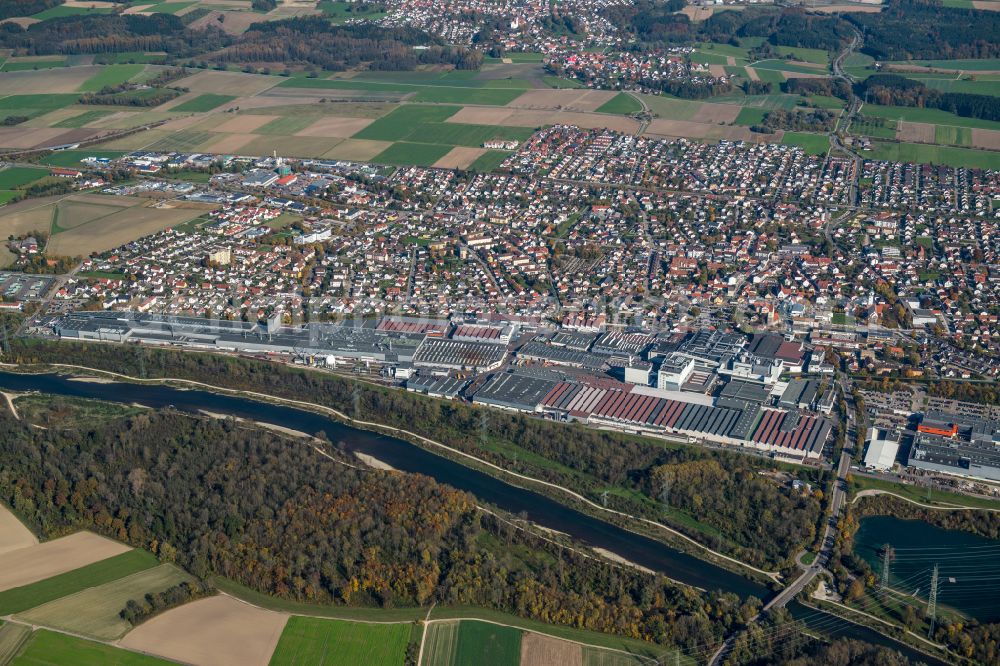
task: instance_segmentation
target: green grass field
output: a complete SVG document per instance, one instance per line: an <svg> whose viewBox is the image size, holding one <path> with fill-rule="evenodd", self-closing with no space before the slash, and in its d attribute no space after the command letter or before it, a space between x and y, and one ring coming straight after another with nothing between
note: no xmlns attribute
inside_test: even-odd
<svg viewBox="0 0 1000 666"><path fill-rule="evenodd" d="M861 476L852 476L850 486L851 494L863 489L874 489L885 490L902 496L916 502L935 505L955 505L976 508L1000 508L1000 500L993 500L946 492L941 490L918 487L911 484L904 484Z"/></svg>
<svg viewBox="0 0 1000 666"><path fill-rule="evenodd" d="M875 121L863 117L853 121L850 126L851 133L858 135L887 139L893 139L896 137L897 125L895 121L888 120L884 125L880 125Z"/></svg>
<svg viewBox="0 0 1000 666"><path fill-rule="evenodd" d="M739 125L750 126L758 124L762 122L764 117L768 110L760 108L748 107L742 107L734 123Z"/></svg>
<svg viewBox="0 0 1000 666"><path fill-rule="evenodd" d="M373 666L403 666L410 633L410 624L371 624L292 616L288 621L270 661L270 666L283 666L297 664L322 664L326 666L353 666L357 664L369 664Z"/></svg>
<svg viewBox="0 0 1000 666"><path fill-rule="evenodd" d="M107 86L117 86L128 81L142 72L145 68L145 64L113 64L115 65L104 65L98 73L84 82L78 89L82 92L97 92Z"/></svg>
<svg viewBox="0 0 1000 666"><path fill-rule="evenodd" d="M944 60L926 60L898 61L887 64L912 65L947 70L980 71L1000 70L1000 58L995 58L991 59L966 59Z"/></svg>
<svg viewBox="0 0 1000 666"><path fill-rule="evenodd" d="M352 137L358 139L387 140L396 141L407 138L418 124L427 123L441 123L459 111L461 107L455 106L427 106L405 105L397 108L388 114L378 119Z"/></svg>
<svg viewBox="0 0 1000 666"><path fill-rule="evenodd" d="M53 127L68 128L80 128L90 123L106 117L114 112L102 110L90 110L52 124Z"/></svg>
<svg viewBox="0 0 1000 666"><path fill-rule="evenodd" d="M620 93L610 100L596 109L597 112L614 114L627 115L637 113L642 111L642 104L631 95L626 93Z"/></svg>
<svg viewBox="0 0 1000 666"><path fill-rule="evenodd" d="M691 61L695 63L726 65L728 62L728 57L722 54L709 51L704 51L698 50L691 53L690 56Z"/></svg>
<svg viewBox="0 0 1000 666"><path fill-rule="evenodd" d="M11 115L22 115L33 118L44 114L76 103L79 98L77 94L27 94L25 95L12 95L0 98L0 117Z"/></svg>
<svg viewBox="0 0 1000 666"><path fill-rule="evenodd" d="M691 120L700 110L703 104L699 101L695 101L676 99L663 96L649 95L640 95L640 97L657 117L675 120Z"/></svg>
<svg viewBox="0 0 1000 666"><path fill-rule="evenodd" d="M966 78L957 79L953 77L947 78L938 78L942 75L922 75L906 74L907 78L918 80L926 86L945 92L965 93L1000 96L1000 81L981 78L970 80Z"/></svg>
<svg viewBox="0 0 1000 666"><path fill-rule="evenodd" d="M778 46L777 51L782 55L790 55L796 59L801 61L823 65L825 68L829 63L829 54L826 50L801 47Z"/></svg>
<svg viewBox="0 0 1000 666"><path fill-rule="evenodd" d="M785 72L791 74L797 73L808 74L822 74L825 70L820 67L815 67L796 64L784 60L776 59L764 60L753 63L751 66L759 72L764 71L776 71Z"/></svg>
<svg viewBox="0 0 1000 666"><path fill-rule="evenodd" d="M478 105L501 106L508 104L521 95L527 89L521 88L458 88L428 87L423 89L412 98L413 102L421 102L455 104L473 104Z"/></svg>
<svg viewBox="0 0 1000 666"><path fill-rule="evenodd" d="M141 63L148 64L161 64L166 60L166 55L160 54L152 54L140 51L134 51L130 52L110 53L101 54L95 57L95 61L111 64Z"/></svg>
<svg viewBox="0 0 1000 666"><path fill-rule="evenodd" d="M526 52L514 52L505 54L502 58L511 60L514 63L541 63L544 58L544 54L540 53ZM500 58L485 57L484 61L488 63L497 63L502 62Z"/></svg>
<svg viewBox="0 0 1000 666"><path fill-rule="evenodd" d="M875 141L870 152L865 153L866 157L873 159L904 162L928 163L952 166L962 166L987 169L1000 169L1000 152L979 150L945 146Z"/></svg>
<svg viewBox="0 0 1000 666"><path fill-rule="evenodd" d="M49 58L33 60L17 61L5 61L0 69L0 71L8 72L21 71L28 71L63 67L67 65L67 58Z"/></svg>
<svg viewBox="0 0 1000 666"><path fill-rule="evenodd" d="M971 128L944 126L939 125L935 127L935 143L943 145L964 146L968 146L972 145Z"/></svg>
<svg viewBox="0 0 1000 666"><path fill-rule="evenodd" d="M480 173L484 173L494 171L507 158L510 153L504 151L492 150L488 150L469 165L468 170Z"/></svg>
<svg viewBox="0 0 1000 666"><path fill-rule="evenodd" d="M119 579L158 566L156 557L144 550L136 549L32 584L0 592L0 616L19 613L69 595Z"/></svg>
<svg viewBox="0 0 1000 666"><path fill-rule="evenodd" d="M113 8L96 8L72 6L64 6L60 5L43 11L33 15L32 18L42 21L54 18L59 18L84 14L108 14L112 12Z"/></svg>
<svg viewBox="0 0 1000 666"><path fill-rule="evenodd" d="M870 104L864 106L863 111L864 115L882 117L912 122L918 122L959 127L978 128L1000 130L1000 122L971 118L962 117L942 110L912 107L884 106Z"/></svg>
<svg viewBox="0 0 1000 666"><path fill-rule="evenodd" d="M174 565L164 564L95 587L91 587L31 609L16 616L30 623L69 631L73 633L104 640L114 640L119 638L133 627L118 615L129 600L143 598L146 593L161 591L192 578Z"/></svg>
<svg viewBox="0 0 1000 666"><path fill-rule="evenodd" d="M189 1L185 2L162 2L154 5L148 10L154 13L174 14L196 3Z"/></svg>
<svg viewBox="0 0 1000 666"><path fill-rule="evenodd" d="M21 193L10 190L0 190L0 206L7 204L19 195ZM6 248L3 248L3 256L7 259L11 258ZM6 263L2 264L6 266Z"/></svg>
<svg viewBox="0 0 1000 666"><path fill-rule="evenodd" d="M570 79L549 75L544 75L542 80L548 87L558 89L578 89L584 87L582 83L574 79Z"/></svg>
<svg viewBox="0 0 1000 666"><path fill-rule="evenodd" d="M206 112L233 101L237 97L229 95L207 93L200 95L177 106L172 108L171 111L180 112Z"/></svg>
<svg viewBox="0 0 1000 666"><path fill-rule="evenodd" d="M172 666L173 662L146 655L120 649L110 646L42 629L34 632L19 655L11 662L11 666L55 666L72 664L74 666Z"/></svg>
<svg viewBox="0 0 1000 666"><path fill-rule="evenodd" d="M749 58L748 49L738 46L734 46L730 44L706 42L697 45L698 50L702 52L710 52L745 60Z"/></svg>
<svg viewBox="0 0 1000 666"><path fill-rule="evenodd" d="M494 666L519 666L521 641L523 634L522 630L476 621L462 621L459 627L455 654L456 658L455 663L460 665L471 664L490 664Z"/></svg>
<svg viewBox="0 0 1000 666"><path fill-rule="evenodd" d="M755 65L754 69L760 81L772 83L781 83L785 81L785 77L782 71L774 69L757 68Z"/></svg>
<svg viewBox="0 0 1000 666"><path fill-rule="evenodd" d="M781 143L785 145L798 146L802 148L807 153L815 155L821 155L826 154L829 149L829 138L824 135L799 132L786 132L783 135Z"/></svg>
<svg viewBox="0 0 1000 666"><path fill-rule="evenodd" d="M833 110L840 110L845 108L846 102L839 98L830 96L812 95L804 97L807 102L818 108Z"/></svg>
<svg viewBox="0 0 1000 666"><path fill-rule="evenodd" d="M337 0L322 0L316 7L334 24L340 24L352 19L359 19L372 20L384 17L387 13L375 11L365 11L369 6L361 3L335 1Z"/></svg>
<svg viewBox="0 0 1000 666"><path fill-rule="evenodd" d="M193 151L198 146L212 140L218 136L210 132L191 130L183 130L168 135L149 145L149 150L168 151Z"/></svg>
<svg viewBox="0 0 1000 666"><path fill-rule="evenodd" d="M394 165L430 166L450 151L451 147L446 145L403 142L396 142L370 160L371 162Z"/></svg>
<svg viewBox="0 0 1000 666"><path fill-rule="evenodd" d="M47 176L48 170L29 167L10 167L0 170L0 189L7 190L12 190L22 187Z"/></svg>

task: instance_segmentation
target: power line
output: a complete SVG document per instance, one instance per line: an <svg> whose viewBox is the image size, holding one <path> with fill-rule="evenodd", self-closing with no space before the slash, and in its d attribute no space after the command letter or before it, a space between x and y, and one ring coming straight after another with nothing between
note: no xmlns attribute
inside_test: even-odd
<svg viewBox="0 0 1000 666"><path fill-rule="evenodd" d="M936 617L937 595L939 576L938 564L935 564L933 570L927 613L930 618L929 637L933 637Z"/></svg>

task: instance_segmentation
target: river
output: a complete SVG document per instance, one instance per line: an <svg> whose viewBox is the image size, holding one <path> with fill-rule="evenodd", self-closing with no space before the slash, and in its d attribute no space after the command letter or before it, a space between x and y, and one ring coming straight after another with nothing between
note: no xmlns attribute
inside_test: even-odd
<svg viewBox="0 0 1000 666"><path fill-rule="evenodd" d="M347 450L370 455L401 471L424 474L514 514L523 514L534 523L564 533L590 546L605 549L641 566L660 572L677 581L700 588L733 592L742 597L753 596L766 600L772 594L764 585L661 543L574 510L538 493L513 486L485 474L429 452L404 440L350 427L327 417L305 410L204 391L180 389L160 385L105 382L76 381L65 375L0 373L0 388L13 391L36 391L49 394L140 404L156 408L169 407L190 412L202 410L260 421L313 434L323 431L331 441L343 445ZM829 636L847 636L897 649L912 657L936 664L947 663L931 659L877 632L804 607L793 601L788 607L794 615Z"/></svg>

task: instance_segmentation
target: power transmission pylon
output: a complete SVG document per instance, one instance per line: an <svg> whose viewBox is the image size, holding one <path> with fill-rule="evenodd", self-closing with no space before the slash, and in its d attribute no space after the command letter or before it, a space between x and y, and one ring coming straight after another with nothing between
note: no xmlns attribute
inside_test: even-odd
<svg viewBox="0 0 1000 666"><path fill-rule="evenodd" d="M607 507L608 496L609 492L606 490L601 493L601 495L602 503L605 508Z"/></svg>
<svg viewBox="0 0 1000 666"><path fill-rule="evenodd" d="M936 618L936 609L939 575L939 567L935 563L932 574L931 585L929 596L927 613L930 619L929 628L929 637L933 638Z"/></svg>
<svg viewBox="0 0 1000 666"><path fill-rule="evenodd" d="M879 587L880 589L884 589L889 586L890 564L892 553L891 547L889 544L885 544L882 553L882 566Z"/></svg>

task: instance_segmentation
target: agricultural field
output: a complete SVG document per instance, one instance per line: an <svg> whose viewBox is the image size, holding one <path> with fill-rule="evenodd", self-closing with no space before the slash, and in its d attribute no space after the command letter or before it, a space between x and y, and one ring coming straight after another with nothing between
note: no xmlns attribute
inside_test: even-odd
<svg viewBox="0 0 1000 666"><path fill-rule="evenodd" d="M583 648L583 666L643 666L646 662L625 653L617 652L587 646Z"/></svg>
<svg viewBox="0 0 1000 666"><path fill-rule="evenodd" d="M922 67L931 68L940 70L961 71L975 72L980 71L1000 71L1000 58L995 58L991 59L966 59L944 60L928 60L894 61L885 63L890 66L899 66Z"/></svg>
<svg viewBox="0 0 1000 666"><path fill-rule="evenodd" d="M742 107L739 112L739 114L734 122L740 125L751 126L759 124L763 121L764 117L768 111L764 109L751 107Z"/></svg>
<svg viewBox="0 0 1000 666"><path fill-rule="evenodd" d="M157 566L158 560L151 554L142 550L131 550L124 553L24 586L6 590L0 593L0 615L5 615L19 613L89 588L99 586Z"/></svg>
<svg viewBox="0 0 1000 666"><path fill-rule="evenodd" d="M787 131L782 134L781 144L801 147L807 153L815 155L822 155L827 153L830 147L829 138L825 135L800 132L791 132Z"/></svg>
<svg viewBox="0 0 1000 666"><path fill-rule="evenodd" d="M31 635L32 631L30 627L12 623L0 624L0 664L8 664L13 657L21 648Z"/></svg>
<svg viewBox="0 0 1000 666"><path fill-rule="evenodd" d="M0 554L0 591L11 590L62 574L131 550L128 546L89 532L81 531L68 536Z"/></svg>
<svg viewBox="0 0 1000 666"><path fill-rule="evenodd" d="M450 152L450 148L445 145L403 142L396 142L371 159L373 162L392 165L404 165L431 166Z"/></svg>
<svg viewBox="0 0 1000 666"><path fill-rule="evenodd" d="M460 666L466 664L489 664L497 666L520 666L523 630L490 623L471 620L450 622L436 622L428 625L422 662L430 666Z"/></svg>
<svg viewBox="0 0 1000 666"><path fill-rule="evenodd" d="M227 596L219 595L195 601L170 610L144 622L125 636L118 644L123 647L158 655L184 663L211 664L215 666L267 666L283 632L288 616L282 613L260 609Z"/></svg>
<svg viewBox="0 0 1000 666"><path fill-rule="evenodd" d="M316 7L334 24L338 24L343 23L351 19L357 19L374 20L386 16L385 12L372 11L368 11L368 5L358 3L333 0L322 0Z"/></svg>
<svg viewBox="0 0 1000 666"><path fill-rule="evenodd" d="M0 504L0 554L36 545L38 541L34 534L18 520L16 516L6 507ZM5 614L0 611L0 615Z"/></svg>
<svg viewBox="0 0 1000 666"><path fill-rule="evenodd" d="M748 70L752 69L754 73L759 81L774 83L781 83L785 81L785 76L783 72L776 69L769 69L765 68L749 67Z"/></svg>
<svg viewBox="0 0 1000 666"><path fill-rule="evenodd" d="M74 94L13 94L8 96L0 98L0 116L15 115L34 117L77 103L78 95Z"/></svg>
<svg viewBox="0 0 1000 666"><path fill-rule="evenodd" d="M637 113L643 110L641 103L636 100L633 96L626 93L620 93L612 99L596 109L597 113L606 113L626 115Z"/></svg>
<svg viewBox="0 0 1000 666"><path fill-rule="evenodd" d="M972 146L972 130L968 128L937 125L934 129L934 142L941 145L968 146Z"/></svg>
<svg viewBox="0 0 1000 666"><path fill-rule="evenodd" d="M896 121L888 120L881 124L875 120L862 117L851 122L850 129L853 134L888 139L892 139L896 138L897 130L897 125Z"/></svg>
<svg viewBox="0 0 1000 666"><path fill-rule="evenodd" d="M117 64L113 65L106 65L101 69L99 73L90 78L81 85L80 92L95 92L99 91L105 87L114 87L126 82L140 74L146 67L142 64Z"/></svg>
<svg viewBox="0 0 1000 666"><path fill-rule="evenodd" d="M353 666L357 664L369 664L373 666L403 666L411 625L405 623L393 624L374 624L292 616L288 621L270 661L270 666L280 666L298 664L322 664L326 666Z"/></svg>
<svg viewBox="0 0 1000 666"><path fill-rule="evenodd" d="M818 49L799 47L777 46L777 51L782 55L789 55L800 61L816 64L825 67L829 64L830 60L829 52L822 49Z"/></svg>
<svg viewBox="0 0 1000 666"><path fill-rule="evenodd" d="M56 122L52 123L52 127L71 128L80 128L91 123L101 120L112 114L114 112L102 110L89 110Z"/></svg>
<svg viewBox="0 0 1000 666"><path fill-rule="evenodd" d="M39 56L41 57L35 57L13 58L6 60L0 68L1 72L28 71L32 71L45 69L65 67L69 61L64 57Z"/></svg>
<svg viewBox="0 0 1000 666"><path fill-rule="evenodd" d="M41 629L33 632L21 651L11 663L11 666L52 666L58 664L73 664L73 666L169 666L173 663L155 657L120 649L112 646Z"/></svg>
<svg viewBox="0 0 1000 666"><path fill-rule="evenodd" d="M864 106L863 113L868 116L882 117L900 121L904 121L961 127L1000 130L1000 122L963 117L938 109L911 107L885 106L870 104Z"/></svg>
<svg viewBox="0 0 1000 666"><path fill-rule="evenodd" d="M171 111L184 113L195 112L206 112L233 101L237 97L230 95L205 93L171 108Z"/></svg>
<svg viewBox="0 0 1000 666"><path fill-rule="evenodd" d="M414 132L415 126L431 123L442 123L459 111L462 107L454 106L426 106L406 105L398 108L369 125L352 138L361 139L399 141L409 136Z"/></svg>
<svg viewBox="0 0 1000 666"><path fill-rule="evenodd" d="M874 159L907 162L916 162L988 169L1000 169L1000 152L969 149L965 148L920 144L874 141L871 151L865 153L865 156Z"/></svg>
<svg viewBox="0 0 1000 666"><path fill-rule="evenodd" d="M974 80L967 78L939 78L941 75L907 74L907 78L916 80L928 87L947 92L976 94L1000 96L1000 78L990 74L990 78L986 78L986 75L980 75Z"/></svg>
<svg viewBox="0 0 1000 666"><path fill-rule="evenodd" d="M131 624L118 615L129 600L144 598L145 594L159 592L185 581L192 581L192 577L174 565L163 564L98 586L85 589L18 614L15 618L28 623L50 627L103 640L114 640L122 637L132 628Z"/></svg>
<svg viewBox="0 0 1000 666"><path fill-rule="evenodd" d="M571 642L532 632L528 632L523 635L521 643L520 666L547 666L551 665L566 666L583 666L583 650L580 644Z"/></svg>
<svg viewBox="0 0 1000 666"><path fill-rule="evenodd" d="M48 175L48 170L28 167L9 167L4 169L0 170L0 189L7 190L11 190L23 187Z"/></svg>
<svg viewBox="0 0 1000 666"><path fill-rule="evenodd" d="M509 153L502 151L488 150L466 167L472 171L482 173L491 172L498 168L503 161L508 157Z"/></svg>

